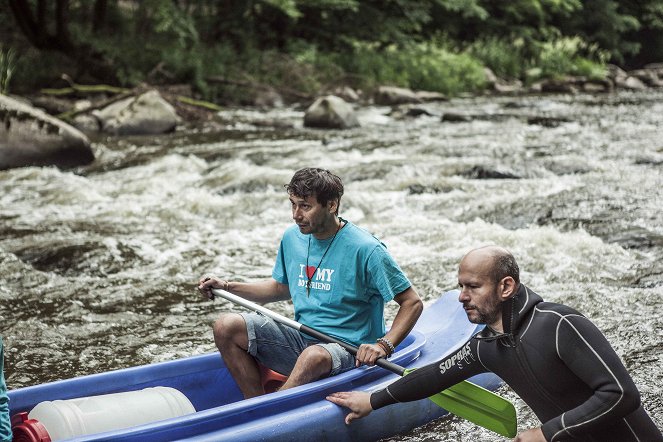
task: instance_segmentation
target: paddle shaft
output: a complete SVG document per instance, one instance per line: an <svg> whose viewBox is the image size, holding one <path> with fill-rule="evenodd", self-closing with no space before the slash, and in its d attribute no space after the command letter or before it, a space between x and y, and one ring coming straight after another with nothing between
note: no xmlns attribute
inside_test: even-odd
<svg viewBox="0 0 663 442"><path fill-rule="evenodd" d="M270 310L253 302L221 289L212 289L212 293L251 310L269 317L277 322L295 329L312 337L326 343L336 343L352 354L356 356L358 348L341 340L337 339ZM402 367L383 358L379 358L375 363L377 365L401 376L405 375L405 368Z"/></svg>

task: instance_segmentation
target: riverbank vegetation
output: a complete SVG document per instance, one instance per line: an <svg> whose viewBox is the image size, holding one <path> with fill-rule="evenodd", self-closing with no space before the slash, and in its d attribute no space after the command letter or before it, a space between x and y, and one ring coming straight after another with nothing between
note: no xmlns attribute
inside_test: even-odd
<svg viewBox="0 0 663 442"><path fill-rule="evenodd" d="M345 85L364 91L385 84L439 92L450 95L481 91L486 85L485 67L506 80L530 84L541 79L576 75L598 80L605 77L607 63L633 68L663 60L663 4L657 0L517 0L506 2L483 0L151 0L140 1L114 0L78 1L10 0L0 7L0 64L1 90L25 94L47 87L65 86L60 78L72 78L76 83L131 87L144 83L189 85L196 97L218 103L239 103L245 98L246 87L272 88L285 96L304 97Z"/></svg>

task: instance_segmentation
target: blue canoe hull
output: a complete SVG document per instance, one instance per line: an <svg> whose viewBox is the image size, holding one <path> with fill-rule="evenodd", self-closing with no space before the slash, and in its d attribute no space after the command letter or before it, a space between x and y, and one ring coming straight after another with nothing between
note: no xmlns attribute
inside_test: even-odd
<svg viewBox="0 0 663 442"><path fill-rule="evenodd" d="M213 353L178 360L130 368L65 380L9 391L10 415L31 410L38 402L138 390L156 386L172 387L185 394L198 412L188 415L115 431L77 437L75 441L167 441L178 440L251 442L260 441L370 441L409 431L448 413L427 399L383 408L349 426L343 423L347 411L325 400L326 395L333 392L355 390L372 391L392 383L398 376L378 367L364 367L299 387L243 401L238 388L218 354ZM479 330L479 326L469 323L457 297L458 293L452 290L425 309L414 329L390 360L405 367L415 368L434 362L458 347ZM473 377L471 381L491 391L503 383L496 375L488 373Z"/></svg>

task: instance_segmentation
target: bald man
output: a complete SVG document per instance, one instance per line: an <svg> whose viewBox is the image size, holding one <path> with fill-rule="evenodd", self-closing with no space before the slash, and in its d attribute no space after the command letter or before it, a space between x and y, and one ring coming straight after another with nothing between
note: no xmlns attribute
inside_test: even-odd
<svg viewBox="0 0 663 442"><path fill-rule="evenodd" d="M366 416L373 410L399 402L419 400L430 396L476 374L489 371L497 374L526 402L542 422L542 426L521 432L514 440L519 442L576 440L591 441L662 441L663 437L642 406L637 388L621 361L604 336L592 322L570 307L547 302L519 281L519 268L512 254L500 247L490 246L469 251L461 260L458 275L461 302L470 321L487 326L456 351L440 361L419 369L382 390L371 393L359 392L342 392L329 395L327 400L350 409L345 423Z"/></svg>

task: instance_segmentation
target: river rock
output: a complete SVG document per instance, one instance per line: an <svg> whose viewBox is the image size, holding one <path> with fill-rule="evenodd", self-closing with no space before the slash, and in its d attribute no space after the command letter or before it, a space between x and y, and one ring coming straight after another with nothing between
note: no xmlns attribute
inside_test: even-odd
<svg viewBox="0 0 663 442"><path fill-rule="evenodd" d="M345 129L359 126L359 122L356 114L352 106L341 98L333 95L328 95L318 98L306 111L304 117L304 127L311 127L333 129Z"/></svg>
<svg viewBox="0 0 663 442"><path fill-rule="evenodd" d="M547 93L560 93L577 94L579 90L575 80L568 78L561 78L557 79L544 79L541 83L541 91Z"/></svg>
<svg viewBox="0 0 663 442"><path fill-rule="evenodd" d="M467 178L476 179L520 179L521 177L508 171L504 171L485 167L480 165L477 165L461 174Z"/></svg>
<svg viewBox="0 0 663 442"><path fill-rule="evenodd" d="M465 122L469 122L473 120L473 116L467 114L452 112L445 112L441 117L441 122L450 122L454 123Z"/></svg>
<svg viewBox="0 0 663 442"><path fill-rule="evenodd" d="M521 92L523 88L522 82L519 80L507 81L501 78L497 77L495 73L488 67L484 67L484 72L486 81L486 85L488 89L494 91L498 93L509 94L514 93Z"/></svg>
<svg viewBox="0 0 663 442"><path fill-rule="evenodd" d="M582 83L582 91L589 93L604 93L613 92L614 88L614 85L612 81L608 79L597 79L595 80L588 80Z"/></svg>
<svg viewBox="0 0 663 442"><path fill-rule="evenodd" d="M361 98L359 93L352 88L348 86L339 86L331 91L330 94L341 98L345 101L351 103L355 103L359 102Z"/></svg>
<svg viewBox="0 0 663 442"><path fill-rule="evenodd" d="M567 123L572 121L566 118L561 117L539 116L532 116L527 118L527 124L532 125L536 125L548 127L556 127L562 124Z"/></svg>
<svg viewBox="0 0 663 442"><path fill-rule="evenodd" d="M639 69L635 70L629 71L629 75L638 79L648 86L653 87L663 87L663 81L659 77L659 75L656 70L652 69Z"/></svg>
<svg viewBox="0 0 663 442"><path fill-rule="evenodd" d="M174 108L154 89L135 97L130 97L112 104L103 109L94 111L93 115L100 120L101 131L117 135L136 135L159 134L173 131L181 121Z"/></svg>
<svg viewBox="0 0 663 442"><path fill-rule="evenodd" d="M449 101L448 97L441 93L432 91L415 91L415 95L423 102L432 102L445 101Z"/></svg>
<svg viewBox="0 0 663 442"><path fill-rule="evenodd" d="M264 109L275 108L279 108L283 107L284 103L283 97L273 88L269 87L263 89L257 90L253 99L253 105Z"/></svg>
<svg viewBox="0 0 663 442"><path fill-rule="evenodd" d="M643 90L647 88L644 82L638 78L633 76L628 76L625 78L615 78L615 85L620 88L634 90Z"/></svg>
<svg viewBox="0 0 663 442"><path fill-rule="evenodd" d="M645 69L654 71L659 78L663 79L663 63L647 63L643 68Z"/></svg>
<svg viewBox="0 0 663 442"><path fill-rule="evenodd" d="M30 166L45 166L72 167L91 163L94 159L94 155L87 137L77 129L49 115L43 111L23 102L5 95L0 95L0 169Z"/></svg>
<svg viewBox="0 0 663 442"><path fill-rule="evenodd" d="M379 86L374 95L374 103L380 105L389 105L387 106L412 103L421 103L422 99L415 92L410 89L390 86Z"/></svg>

